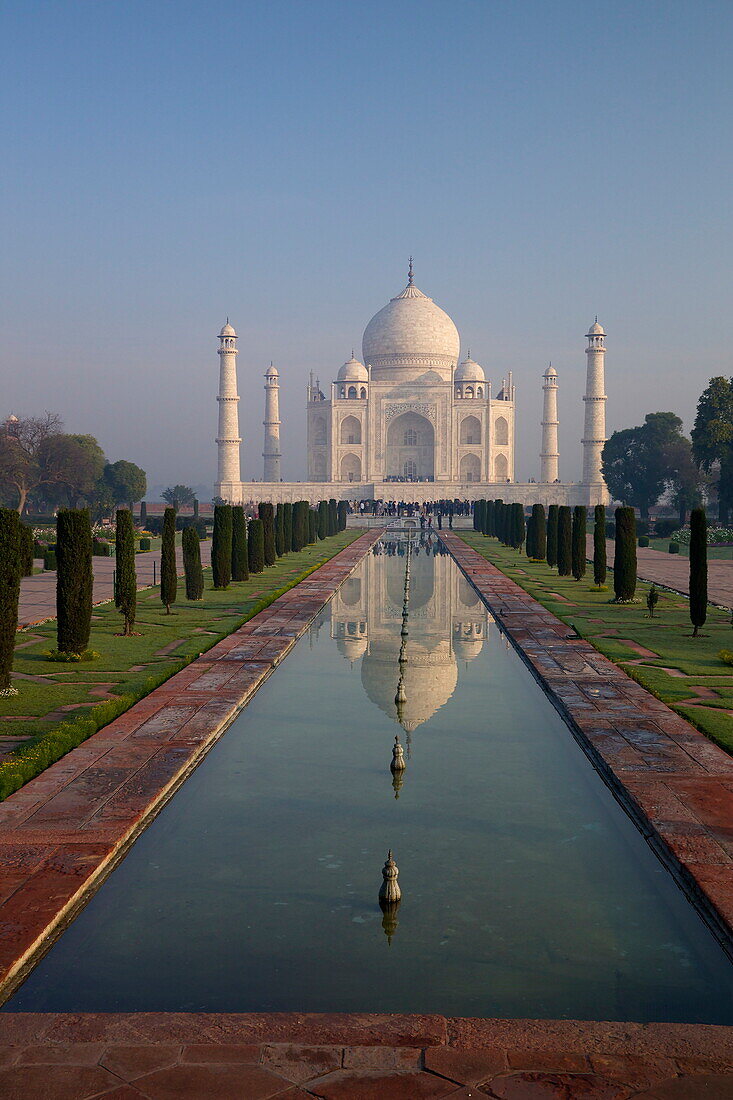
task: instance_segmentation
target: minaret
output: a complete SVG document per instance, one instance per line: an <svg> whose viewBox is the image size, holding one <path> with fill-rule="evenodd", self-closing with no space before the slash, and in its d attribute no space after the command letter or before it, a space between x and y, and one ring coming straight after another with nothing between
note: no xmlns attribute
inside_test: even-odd
<svg viewBox="0 0 733 1100"><path fill-rule="evenodd" d="M604 390L605 333L597 318L587 334L588 344L586 349L587 367L586 392L583 399L585 403L585 419L583 443L583 471L582 480L585 485L603 484L601 454L606 439L605 424L605 403L607 399Z"/></svg>
<svg viewBox="0 0 733 1100"><path fill-rule="evenodd" d="M228 320L219 335L220 345L218 352L220 364L219 393L217 399L219 403L218 435L216 440L218 447L218 492L224 498L229 500L232 496L230 485L241 482L240 469L240 455L239 450L241 442L238 425L238 404L236 362L237 350L236 346L237 334Z"/></svg>
<svg viewBox="0 0 733 1100"><path fill-rule="evenodd" d="M277 482L281 481L280 463L281 459L280 440L279 396L278 370L271 363L265 375L265 393L264 448L263 452L264 464L264 470L263 481L268 482Z"/></svg>
<svg viewBox="0 0 733 1100"><path fill-rule="evenodd" d="M543 377L544 381L543 387L544 395L542 427L541 469L540 478L541 483L553 483L559 479L558 416L557 399L558 395L557 372L550 364Z"/></svg>

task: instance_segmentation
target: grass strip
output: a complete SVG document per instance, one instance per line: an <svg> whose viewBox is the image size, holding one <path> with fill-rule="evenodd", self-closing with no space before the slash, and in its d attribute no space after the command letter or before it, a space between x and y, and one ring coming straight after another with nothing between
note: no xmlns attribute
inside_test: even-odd
<svg viewBox="0 0 733 1100"><path fill-rule="evenodd" d="M639 603L622 605L613 603L613 588L597 589L589 575L577 582L571 577L561 577L544 562L529 561L524 555L474 531L457 531L461 538L560 619L633 678L725 750L733 754L733 715L726 713L725 708L733 709L733 676L718 655L721 650L733 648L730 614L709 604L707 621L700 637L692 639L688 600L684 596L658 588L659 602L651 619L645 601L651 582L638 581L636 593Z"/></svg>
<svg viewBox="0 0 733 1100"><path fill-rule="evenodd" d="M138 636L121 637L121 618L112 601L93 610L91 646L102 656L90 665L58 666L45 656L55 644L55 621L18 633L15 661L17 696L2 700L0 719L0 748L4 737L27 737L0 765L0 802L139 701L176 673L291 589L364 533L356 529L350 529L284 557L262 573L220 591L212 589L211 568L204 570L205 586L203 601L177 603L169 616L160 602L159 587L138 592ZM61 717L60 707L79 708L83 713ZM100 691L112 697L99 702Z"/></svg>

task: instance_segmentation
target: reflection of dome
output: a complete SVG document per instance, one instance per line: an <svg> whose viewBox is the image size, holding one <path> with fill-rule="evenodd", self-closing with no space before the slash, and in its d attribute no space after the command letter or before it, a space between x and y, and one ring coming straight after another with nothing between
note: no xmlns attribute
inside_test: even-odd
<svg viewBox="0 0 733 1100"><path fill-rule="evenodd" d="M367 648L367 636L360 637L340 636L337 640L337 648L340 654L346 659L353 662L363 656Z"/></svg>
<svg viewBox="0 0 733 1100"><path fill-rule="evenodd" d="M485 381L484 369L469 356L461 362L455 372L454 381L459 382Z"/></svg>
<svg viewBox="0 0 733 1100"><path fill-rule="evenodd" d="M408 642L408 661L404 673L404 684L407 701L402 707L402 726L407 731L412 731L431 717L449 700L456 688L458 673L456 661L446 641L442 641L430 649L417 642ZM391 718L396 719L395 694L399 672L398 665L399 635L396 641L392 638L387 642L374 643L362 662L362 682L369 699Z"/></svg>
<svg viewBox="0 0 733 1100"><path fill-rule="evenodd" d="M342 382L364 382L368 381L368 373L364 365L355 358L352 353L351 359L344 363L338 372L337 381Z"/></svg>
<svg viewBox="0 0 733 1100"><path fill-rule="evenodd" d="M469 661L474 659L481 652L483 645L483 638L459 638L454 641L454 652L458 660Z"/></svg>
<svg viewBox="0 0 733 1100"><path fill-rule="evenodd" d="M457 364L460 344L459 335L453 320L442 309L410 282L403 292L395 297L372 318L364 332L362 349L364 362L371 364L373 369L423 367L449 368Z"/></svg>

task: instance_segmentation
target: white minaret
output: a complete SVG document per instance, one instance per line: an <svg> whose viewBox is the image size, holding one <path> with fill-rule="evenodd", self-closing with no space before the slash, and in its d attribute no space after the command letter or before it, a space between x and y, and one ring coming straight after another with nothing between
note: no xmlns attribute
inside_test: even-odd
<svg viewBox="0 0 733 1100"><path fill-rule="evenodd" d="M544 381L543 387L544 395L542 429L541 470L540 479L541 483L553 483L559 479L558 416L558 406L557 401L558 395L557 372L550 364L543 377Z"/></svg>
<svg viewBox="0 0 733 1100"><path fill-rule="evenodd" d="M238 423L238 404L236 362L237 350L236 345L237 333L228 320L219 335L220 345L218 352L220 363L219 392L217 399L219 403L218 435L216 440L218 447L218 494L226 500L235 499L239 492L240 474L240 441Z"/></svg>
<svg viewBox="0 0 733 1100"><path fill-rule="evenodd" d="M597 318L587 334L588 344L586 349L587 367L586 392L583 399L585 403L585 419L583 445L583 471L582 480L585 485L603 484L601 454L606 439L605 424L605 403L607 399L604 390L605 333Z"/></svg>
<svg viewBox="0 0 733 1100"><path fill-rule="evenodd" d="M265 375L265 392L264 449L263 453L264 463L264 474L263 481L268 482L277 482L281 481L280 464L281 460L280 439L279 394L278 371L271 363Z"/></svg>

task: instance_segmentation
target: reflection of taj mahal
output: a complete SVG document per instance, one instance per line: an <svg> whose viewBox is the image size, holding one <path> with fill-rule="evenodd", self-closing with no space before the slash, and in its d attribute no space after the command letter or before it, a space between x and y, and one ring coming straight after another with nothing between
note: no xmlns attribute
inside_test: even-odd
<svg viewBox="0 0 733 1100"><path fill-rule="evenodd" d="M428 719L450 699L457 686L460 662L470 661L480 653L485 642L490 615L475 591L446 555L433 556L423 549L413 557L409 615L409 632L404 682L407 701L402 707L402 726L409 733ZM346 580L334 596L331 605L331 633L341 654L352 663L361 659L361 679L367 697L391 718L397 719L395 696L398 675L404 575L404 557L396 556L379 563L369 554L358 574Z"/></svg>
<svg viewBox="0 0 733 1100"><path fill-rule="evenodd" d="M265 374L264 481L269 483L266 498L275 502L332 497L344 499L399 499L418 502L457 497L461 499L500 498L507 501L592 505L609 499L601 472L601 452L605 439L605 406L604 379L605 333L596 320L588 332L582 483L561 483L559 476L558 373L550 366L541 377L544 396L538 481L515 482L515 388L510 370L496 390L470 352L461 360L459 332L450 316L414 284L411 262L407 286L372 317L363 333L361 361L353 353L324 388L312 375L307 390L307 476L293 483L282 483L280 473L279 371L271 364ZM220 334L220 366L217 494L231 502L264 499L257 482L241 482L236 358L238 354L236 330L227 322Z"/></svg>

